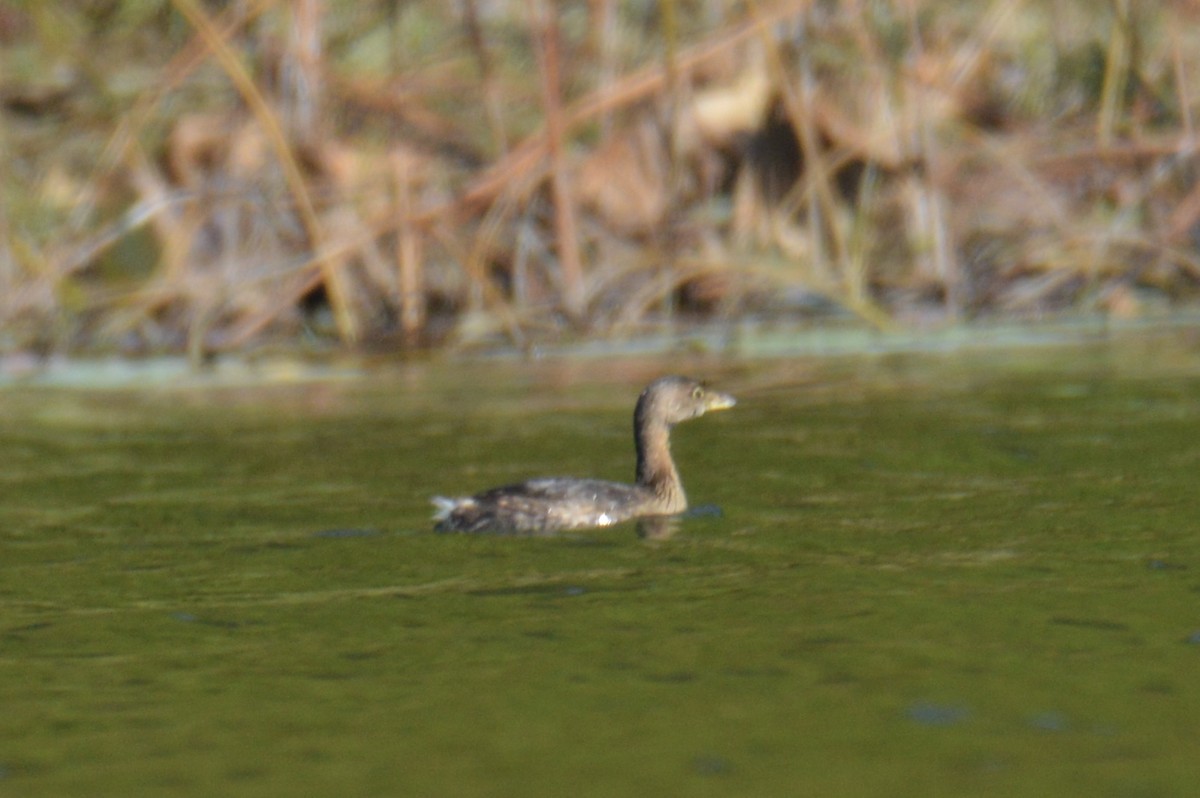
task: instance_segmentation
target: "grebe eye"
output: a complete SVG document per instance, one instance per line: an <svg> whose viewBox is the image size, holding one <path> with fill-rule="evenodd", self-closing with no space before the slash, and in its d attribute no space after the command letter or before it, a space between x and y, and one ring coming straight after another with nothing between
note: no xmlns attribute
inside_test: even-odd
<svg viewBox="0 0 1200 798"><path fill-rule="evenodd" d="M704 388L701 386L696 386L692 392L692 397L695 399L700 399L704 394Z"/></svg>

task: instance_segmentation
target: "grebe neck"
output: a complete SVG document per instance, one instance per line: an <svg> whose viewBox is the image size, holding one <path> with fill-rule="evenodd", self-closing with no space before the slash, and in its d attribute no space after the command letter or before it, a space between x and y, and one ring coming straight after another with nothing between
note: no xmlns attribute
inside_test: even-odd
<svg viewBox="0 0 1200 798"><path fill-rule="evenodd" d="M670 425L646 412L639 402L638 410L635 414L635 440L637 456L636 482L638 486L651 490L659 500L664 514L678 513L686 509L687 503L682 483L670 451Z"/></svg>

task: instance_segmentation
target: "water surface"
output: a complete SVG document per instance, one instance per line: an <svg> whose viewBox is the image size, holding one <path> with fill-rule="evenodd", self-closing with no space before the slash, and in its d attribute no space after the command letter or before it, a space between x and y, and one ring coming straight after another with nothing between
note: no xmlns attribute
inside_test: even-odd
<svg viewBox="0 0 1200 798"><path fill-rule="evenodd" d="M1185 796L1200 790L1200 545L1196 476L1200 468L1200 355L1195 342L1151 339L1066 349L834 359L422 365L358 380L268 387L89 391L11 389L0 393L0 795L236 794L241 795L1010 795ZM427 497L554 473L628 479L632 470L629 412L640 386L660 373L684 369L738 395L738 408L679 427L675 449L691 501L723 508L685 521L670 540L639 540L632 525L543 539L432 535Z"/></svg>

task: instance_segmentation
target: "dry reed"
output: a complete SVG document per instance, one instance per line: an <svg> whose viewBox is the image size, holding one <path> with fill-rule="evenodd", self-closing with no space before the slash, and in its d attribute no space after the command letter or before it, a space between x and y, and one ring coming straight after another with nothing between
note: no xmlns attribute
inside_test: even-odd
<svg viewBox="0 0 1200 798"><path fill-rule="evenodd" d="M398 347L505 342L519 346L562 335L627 336L668 324L754 317L784 321L850 313L877 327L1074 310L1136 316L1195 301L1200 289L1200 190L1191 78L1200 68L1200 15L1193 3L1067 0L1057 4L760 0L735 6L715 0L663 0L654 8L599 0L577 5L545 2L361 4L352 11L314 0L248 2L214 14L195 0L172 0L146 17L148 4L128 4L132 23L110 26L87 7L18 6L0 14L0 144L12 155L0 182L0 351L186 351L195 359L268 341L311 340ZM51 39L55 14L98 44L91 50Z"/></svg>

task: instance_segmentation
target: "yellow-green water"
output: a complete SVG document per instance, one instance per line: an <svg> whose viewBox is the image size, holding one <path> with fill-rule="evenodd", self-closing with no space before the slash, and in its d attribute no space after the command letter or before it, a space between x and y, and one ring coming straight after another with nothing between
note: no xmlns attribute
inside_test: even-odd
<svg viewBox="0 0 1200 798"><path fill-rule="evenodd" d="M456 795L1188 796L1200 788L1200 349L1151 343L1047 351L789 361L418 366L363 380L276 387L102 392L8 389L0 398L0 795ZM640 540L631 526L539 539L433 535L428 495L467 492L519 478L560 473L620 479L631 477L630 407L644 381L682 369L738 394L738 408L679 427L674 448L692 501L725 511L686 520L671 540Z"/></svg>

